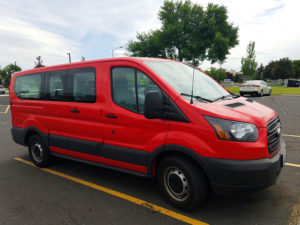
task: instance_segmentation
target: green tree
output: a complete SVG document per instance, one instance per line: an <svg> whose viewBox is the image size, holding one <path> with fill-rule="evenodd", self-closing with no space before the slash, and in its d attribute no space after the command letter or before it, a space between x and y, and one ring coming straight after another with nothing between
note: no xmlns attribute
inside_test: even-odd
<svg viewBox="0 0 300 225"><path fill-rule="evenodd" d="M264 78L273 79L275 79L274 74L275 67L277 66L278 62L279 61L271 61L265 66L263 74Z"/></svg>
<svg viewBox="0 0 300 225"><path fill-rule="evenodd" d="M255 60L255 42L250 42L247 47L247 55L244 59L244 57L242 57L241 62L242 65L241 70L243 72L244 76L247 76L251 78L251 79L255 79L256 73L257 63Z"/></svg>
<svg viewBox="0 0 300 225"><path fill-rule="evenodd" d="M158 13L159 20L163 23L161 29L137 34L137 41L129 40L127 49L133 56L141 56L170 58L191 63L198 66L200 62L206 59L213 63L217 62L222 63L226 58L230 49L238 44L238 28L233 26L233 24L228 22L227 9L223 6L212 4L208 4L206 10L201 6L197 4L192 4L190 0L184 1L179 1L175 2L166 0Z"/></svg>
<svg viewBox="0 0 300 225"><path fill-rule="evenodd" d="M300 78L300 60L295 60L291 63L293 63L293 65L295 73L295 78Z"/></svg>
<svg viewBox="0 0 300 225"><path fill-rule="evenodd" d="M210 70L208 70L204 71L214 79L218 81L219 82L225 79L226 79L227 75L226 77L226 69L223 68L219 68L217 69L213 67L211 67Z"/></svg>
<svg viewBox="0 0 300 225"><path fill-rule="evenodd" d="M297 64L295 67L295 63L294 63L288 58L281 58L281 59L276 61L272 61L265 67L264 72L264 77L271 79L282 79L295 78L296 76Z"/></svg>
<svg viewBox="0 0 300 225"><path fill-rule="evenodd" d="M33 62L35 63L35 67L34 68L44 67L46 65L43 65L43 59L42 61L41 56L37 56L36 58L37 62Z"/></svg>
<svg viewBox="0 0 300 225"><path fill-rule="evenodd" d="M273 70L272 72L275 79L284 79L293 78L295 77L295 73L294 68L292 61L288 58L283 58L278 61L277 61L276 65Z"/></svg>
<svg viewBox="0 0 300 225"><path fill-rule="evenodd" d="M14 64L10 64L6 66L0 71L0 72L2 76L4 79L4 86L7 87L10 85L11 76L14 72L21 71L21 67L17 66L19 65Z"/></svg>
<svg viewBox="0 0 300 225"><path fill-rule="evenodd" d="M155 31L150 31L147 33L137 33L137 39L139 40L138 42L130 41L128 42L128 46L127 50L131 51L131 56L153 57L159 57L166 58L166 57L170 58L174 58L171 49L164 49L164 45L166 45L163 40L162 33L159 29Z"/></svg>

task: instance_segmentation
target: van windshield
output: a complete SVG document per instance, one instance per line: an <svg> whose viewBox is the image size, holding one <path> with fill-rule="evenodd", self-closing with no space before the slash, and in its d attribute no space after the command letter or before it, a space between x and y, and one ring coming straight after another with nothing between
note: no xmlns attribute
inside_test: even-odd
<svg viewBox="0 0 300 225"><path fill-rule="evenodd" d="M147 65L163 79L173 88L180 94L184 97L189 100L192 92L192 87L193 71L194 73L194 81L193 96L199 96L194 100L201 100L205 99L211 101L224 97L230 95L223 87L210 77L197 69L194 71L194 68L190 66L180 62L160 61L143 61Z"/></svg>

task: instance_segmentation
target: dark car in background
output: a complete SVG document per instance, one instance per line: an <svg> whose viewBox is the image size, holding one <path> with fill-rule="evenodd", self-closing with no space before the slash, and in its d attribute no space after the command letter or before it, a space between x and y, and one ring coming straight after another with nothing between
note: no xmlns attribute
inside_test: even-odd
<svg viewBox="0 0 300 225"><path fill-rule="evenodd" d="M0 94L5 94L5 87L2 85L0 85Z"/></svg>

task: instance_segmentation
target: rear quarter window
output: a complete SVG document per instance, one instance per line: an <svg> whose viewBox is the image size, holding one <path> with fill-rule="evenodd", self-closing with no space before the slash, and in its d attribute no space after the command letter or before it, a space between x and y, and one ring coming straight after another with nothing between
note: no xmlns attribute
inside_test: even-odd
<svg viewBox="0 0 300 225"><path fill-rule="evenodd" d="M41 89L42 79L41 74L30 74L32 75L28 75L20 76L16 77L14 88L15 94L21 99L41 99Z"/></svg>

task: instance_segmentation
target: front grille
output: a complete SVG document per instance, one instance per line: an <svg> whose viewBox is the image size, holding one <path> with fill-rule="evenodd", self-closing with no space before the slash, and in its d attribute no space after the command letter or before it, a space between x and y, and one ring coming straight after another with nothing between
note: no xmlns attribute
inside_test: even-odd
<svg viewBox="0 0 300 225"><path fill-rule="evenodd" d="M280 120L278 116L273 119L267 124L267 129L268 143L268 147L269 153L271 153L275 151L278 147L280 145L281 135L281 131Z"/></svg>

